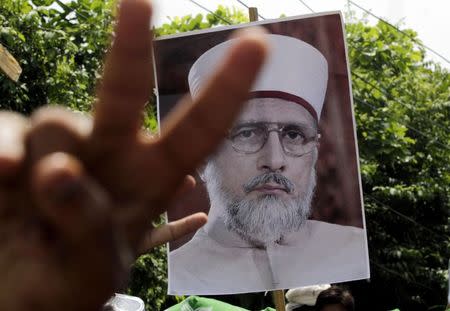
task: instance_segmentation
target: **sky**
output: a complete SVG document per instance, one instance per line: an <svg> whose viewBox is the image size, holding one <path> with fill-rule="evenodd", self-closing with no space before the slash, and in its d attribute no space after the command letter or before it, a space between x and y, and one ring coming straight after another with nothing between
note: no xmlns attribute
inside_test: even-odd
<svg viewBox="0 0 450 311"><path fill-rule="evenodd" d="M411 28L417 32L420 40L426 45L446 58L446 61L427 50L428 58L440 63L444 67L450 70L450 19L449 15L450 9L450 0L429 0L425 1L411 0L352 0L353 2L374 14L394 24L400 23L401 28ZM333 11L340 10L344 12L350 8L359 18L365 14L361 9L345 0L240 0L247 5L257 7L260 15L267 19L277 18L282 14L293 16L312 13L306 6L301 2L303 2L315 12ZM154 25L158 26L169 21L168 16L181 16L200 13L207 14L207 12L189 0L153 0L154 6ZM245 7L236 0L193 0L201 5L213 11L220 5L231 6L247 11ZM375 18L367 18L371 24L377 23Z"/></svg>

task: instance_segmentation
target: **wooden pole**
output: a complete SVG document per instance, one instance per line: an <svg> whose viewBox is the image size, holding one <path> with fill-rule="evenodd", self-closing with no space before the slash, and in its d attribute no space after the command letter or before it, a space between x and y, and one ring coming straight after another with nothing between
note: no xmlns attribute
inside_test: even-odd
<svg viewBox="0 0 450 311"><path fill-rule="evenodd" d="M285 304L284 291L282 290L274 290L276 291L272 291L273 298L276 309L276 311L285 311ZM250 7L249 10L249 16L250 22L258 21L258 11L256 7Z"/></svg>
<svg viewBox="0 0 450 311"><path fill-rule="evenodd" d="M258 21L258 11L256 7L250 7L249 10L249 16L250 22L257 21Z"/></svg>
<svg viewBox="0 0 450 311"><path fill-rule="evenodd" d="M286 305L285 307L285 303L284 290L276 290L272 292L273 296L274 303L276 308L276 311L285 311Z"/></svg>
<svg viewBox="0 0 450 311"><path fill-rule="evenodd" d="M276 311L285 311L285 304L284 291L282 290L274 290L276 291L272 291L273 298L276 309ZM249 10L249 16L250 22L258 21L258 11L256 7L250 7Z"/></svg>
<svg viewBox="0 0 450 311"><path fill-rule="evenodd" d="M284 299L284 292L281 288L280 290L275 290L272 292L273 300L275 304L275 307L277 311L285 311L286 309L286 303ZM250 7L252 8L248 8L248 15L249 17L251 22L255 22L258 21L258 9L254 7Z"/></svg>
<svg viewBox="0 0 450 311"><path fill-rule="evenodd" d="M22 71L22 69L19 64L16 60L8 51L4 46L0 44L0 69L12 80L16 82L17 82L19 78Z"/></svg>

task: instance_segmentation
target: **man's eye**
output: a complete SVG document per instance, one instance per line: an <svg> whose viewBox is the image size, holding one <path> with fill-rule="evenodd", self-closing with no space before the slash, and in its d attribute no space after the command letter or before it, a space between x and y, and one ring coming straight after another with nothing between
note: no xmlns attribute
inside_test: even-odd
<svg viewBox="0 0 450 311"><path fill-rule="evenodd" d="M283 136L287 139L291 141L303 141L305 136L304 135L302 131L299 130L295 130L292 129L284 131Z"/></svg>
<svg viewBox="0 0 450 311"><path fill-rule="evenodd" d="M257 128L251 127L244 127L233 131L232 136L233 140L239 140L241 141L246 140L250 140L260 136L260 132Z"/></svg>
<svg viewBox="0 0 450 311"><path fill-rule="evenodd" d="M254 134L255 136L254 130L253 130L245 129L247 130L242 130L238 133L238 137L239 136L243 138L249 138L253 136Z"/></svg>

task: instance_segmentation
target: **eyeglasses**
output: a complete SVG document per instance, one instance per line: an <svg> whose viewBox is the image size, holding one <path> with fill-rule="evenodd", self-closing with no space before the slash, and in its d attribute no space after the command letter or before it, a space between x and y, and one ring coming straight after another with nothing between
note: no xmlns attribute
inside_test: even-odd
<svg viewBox="0 0 450 311"><path fill-rule="evenodd" d="M312 151L317 144L319 136L316 129L312 127L308 127L300 124L264 122L251 122L238 125L230 130L228 139L230 140L233 148L236 152L247 154L251 154L256 153L262 149L267 141L270 133L274 131L278 133L279 140L285 153L290 156L299 157Z"/></svg>

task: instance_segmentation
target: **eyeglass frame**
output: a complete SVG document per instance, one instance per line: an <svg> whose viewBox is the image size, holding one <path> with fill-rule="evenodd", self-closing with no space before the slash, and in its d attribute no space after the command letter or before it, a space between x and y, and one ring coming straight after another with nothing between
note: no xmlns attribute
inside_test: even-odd
<svg viewBox="0 0 450 311"><path fill-rule="evenodd" d="M267 142L269 138L270 133L274 131L276 132L284 153L289 156L297 158L305 155L310 153L314 150L314 146L310 151L298 155L286 150L286 148L282 141L281 134L286 126L296 126L300 128L314 128L317 134L312 137L308 138L304 138L308 140L308 143L314 142L314 144L318 144L320 139L321 135L318 131L317 126L313 127L309 126L305 126L302 124L291 123L281 122L253 122L251 121L242 123L232 128L228 132L227 139L231 141L231 145L234 150L239 153L244 154L253 154L257 153L263 149ZM233 141L231 135L234 128L239 127L244 127L246 126L264 126L265 130L265 137L263 142L259 148L255 151L250 152L241 150L237 148L233 145ZM276 125L276 128L269 129L269 125Z"/></svg>

